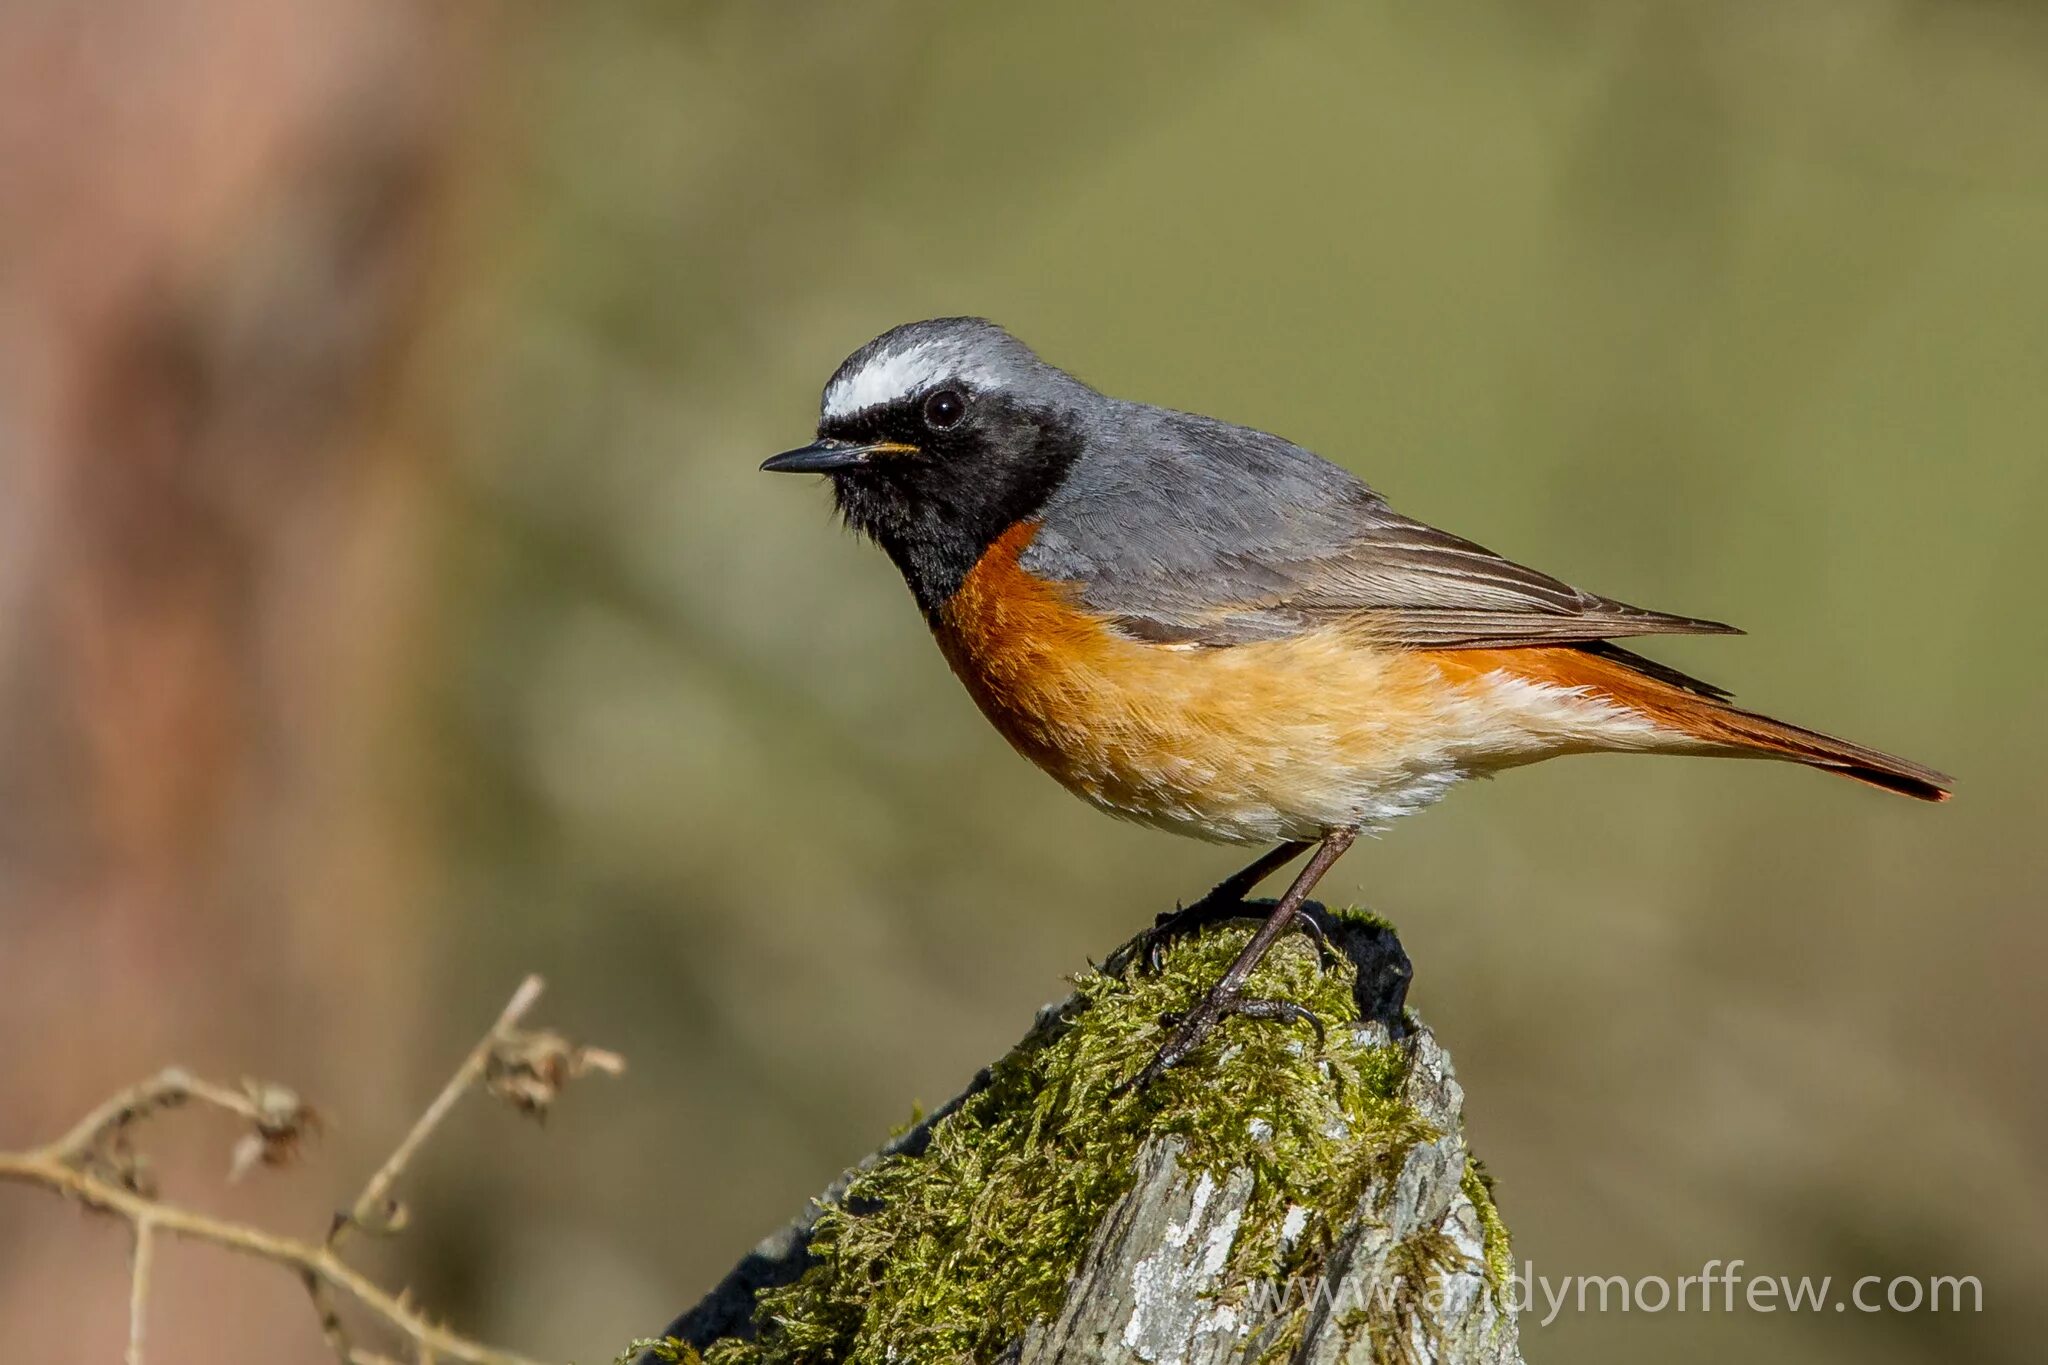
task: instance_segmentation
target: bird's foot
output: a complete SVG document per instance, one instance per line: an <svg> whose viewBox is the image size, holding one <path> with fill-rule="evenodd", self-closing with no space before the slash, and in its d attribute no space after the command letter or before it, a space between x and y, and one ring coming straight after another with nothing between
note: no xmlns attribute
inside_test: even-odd
<svg viewBox="0 0 2048 1365"><path fill-rule="evenodd" d="M1251 1019L1295 1023L1307 1022L1314 1030L1319 1050L1326 1041L1326 1030L1320 1019L1305 1007L1292 1001L1244 995L1239 987L1226 988L1220 981L1185 1015L1179 1018L1173 1034L1139 1073L1119 1085L1113 1093L1118 1095L1146 1088L1168 1070L1186 1061L1223 1019L1234 1015Z"/></svg>
<svg viewBox="0 0 2048 1365"><path fill-rule="evenodd" d="M1143 972L1154 975L1162 969L1166 952L1175 943L1213 925L1237 921L1257 922L1266 919L1266 912L1240 898L1220 899L1212 895L1184 908L1158 914L1154 924L1140 935L1133 958ZM1291 919L1290 929L1308 934L1314 941L1325 970L1335 968L1342 959L1332 945L1317 910L1304 905Z"/></svg>

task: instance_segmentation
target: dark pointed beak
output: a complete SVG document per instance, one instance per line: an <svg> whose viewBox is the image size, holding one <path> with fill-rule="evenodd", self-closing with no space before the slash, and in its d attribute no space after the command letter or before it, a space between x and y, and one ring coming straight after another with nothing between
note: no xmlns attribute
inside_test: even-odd
<svg viewBox="0 0 2048 1365"><path fill-rule="evenodd" d="M760 466L766 472L831 474L865 466L877 455L915 452L916 447L895 442L853 443L830 439L822 439L810 445L775 455Z"/></svg>

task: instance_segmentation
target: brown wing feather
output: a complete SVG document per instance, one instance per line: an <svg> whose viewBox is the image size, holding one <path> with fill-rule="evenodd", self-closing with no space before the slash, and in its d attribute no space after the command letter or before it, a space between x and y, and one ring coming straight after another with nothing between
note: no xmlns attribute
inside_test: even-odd
<svg viewBox="0 0 2048 1365"><path fill-rule="evenodd" d="M1357 623L1394 646L1417 649L1562 644L1640 635L1734 632L1721 623L1644 609L1585 591L1394 511L1378 493L1339 467L1271 434L1137 404L1113 404L1103 415L1089 452L1041 509L1042 532L1021 558L1027 573L1073 585L1083 604L1135 639L1224 646L1280 638L1336 623Z"/></svg>
<svg viewBox="0 0 2048 1365"><path fill-rule="evenodd" d="M1233 600L1195 601L1182 584L1147 610L1119 612L1112 619L1126 634L1147 640L1227 645L1283 636L1336 622L1355 621L1385 643L1401 648L1444 649L1574 644L1616 638L1668 634L1741 634L1725 623L1646 609L1582 590L1458 537L1383 509L1340 549L1311 557L1241 552L1216 584L1217 596L1234 587Z"/></svg>
<svg viewBox="0 0 2048 1365"><path fill-rule="evenodd" d="M1324 565L1297 600L1314 610L1329 596L1331 607L1375 611L1395 644L1418 648L1560 643L1657 634L1740 634L1724 623L1650 610L1577 589L1552 576L1514 562L1479 545L1388 510L1344 558Z"/></svg>

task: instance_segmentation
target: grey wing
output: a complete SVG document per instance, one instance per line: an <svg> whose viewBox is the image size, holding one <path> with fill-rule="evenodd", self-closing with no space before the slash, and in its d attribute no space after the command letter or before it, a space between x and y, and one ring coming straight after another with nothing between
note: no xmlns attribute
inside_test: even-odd
<svg viewBox="0 0 2048 1365"><path fill-rule="evenodd" d="M1281 601L1254 609L1257 615L1277 612L1306 626L1355 615L1365 618L1386 642L1410 648L1474 648L1567 643L1660 634L1739 634L1727 624L1651 610L1574 588L1560 580L1497 555L1484 547L1384 509L1350 543L1334 554L1290 565L1295 580Z"/></svg>
<svg viewBox="0 0 2048 1365"><path fill-rule="evenodd" d="M1144 408L1118 440L1094 447L1120 452L1080 472L1049 504L1025 565L1038 574L1075 583L1083 603L1137 639L1221 646L1281 637L1339 621L1356 623L1392 645L1409 648L1473 648L1576 643L1643 635L1740 633L1722 623L1644 609L1582 590L1458 537L1401 515L1351 474L1277 437L1182 414Z"/></svg>

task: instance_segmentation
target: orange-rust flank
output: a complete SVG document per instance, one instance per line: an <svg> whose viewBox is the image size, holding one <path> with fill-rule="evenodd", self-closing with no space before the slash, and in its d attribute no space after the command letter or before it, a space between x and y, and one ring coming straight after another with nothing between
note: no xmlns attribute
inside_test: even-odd
<svg viewBox="0 0 2048 1365"><path fill-rule="evenodd" d="M936 635L946 658L985 714L1013 746L1077 795L1113 814L1204 838L1245 841L1318 836L1322 828L1343 823L1362 774L1376 768L1364 728L1344 725L1337 711L1379 713L1370 729L1385 735L1407 714L1418 729L1426 727L1427 692L1403 699L1355 685L1339 708L1325 686L1330 643L1305 638L1218 650L1174 648L1127 639L1075 604L1067 586L1035 578L1018 561L1038 528L1024 521L995 541L940 613ZM1390 776L1393 786L1410 780L1402 773Z"/></svg>
<svg viewBox="0 0 2048 1365"><path fill-rule="evenodd" d="M987 717L1014 747L1078 795L1113 814L1200 837L1245 842L1319 837L1327 829L1358 825L1375 827L1434 802L1461 778L1555 754L1606 747L1653 748L1653 726L1568 693L1535 699L1488 684L1452 684L1428 655L1376 646L1361 630L1338 628L1223 648L1184 647L1132 640L1077 605L1068 586L1035 578L1018 561L1037 529L1027 521L1009 529L988 550L938 614L935 634L949 662Z"/></svg>

